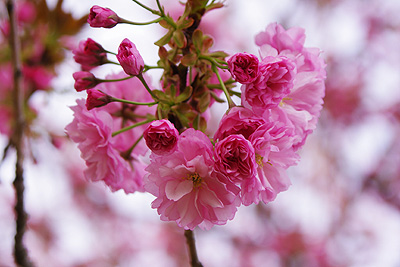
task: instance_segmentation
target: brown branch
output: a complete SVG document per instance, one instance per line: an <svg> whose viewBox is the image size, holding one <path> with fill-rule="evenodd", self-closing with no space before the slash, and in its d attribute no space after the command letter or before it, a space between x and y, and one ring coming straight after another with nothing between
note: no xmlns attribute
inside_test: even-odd
<svg viewBox="0 0 400 267"><path fill-rule="evenodd" d="M203 267L203 266L199 260L197 254L197 252L195 242L194 235L192 230L185 230L185 233L184 233L187 243L189 250L190 257L191 267Z"/></svg>
<svg viewBox="0 0 400 267"><path fill-rule="evenodd" d="M9 39L12 56L13 74L13 81L14 87L13 91L14 103L14 116L15 122L13 134L11 138L11 144L16 148L16 168L15 179L13 183L16 195L15 213L16 217L16 229L14 249L14 257L15 263L19 266L33 266L29 259L27 250L23 243L23 238L25 231L27 219L27 215L24 209L24 191L23 166L24 157L23 150L23 145L24 127L25 121L23 109L23 92L21 88L22 72L20 54L20 44L18 36L17 21L14 0L7 0L6 4L10 22L10 34Z"/></svg>

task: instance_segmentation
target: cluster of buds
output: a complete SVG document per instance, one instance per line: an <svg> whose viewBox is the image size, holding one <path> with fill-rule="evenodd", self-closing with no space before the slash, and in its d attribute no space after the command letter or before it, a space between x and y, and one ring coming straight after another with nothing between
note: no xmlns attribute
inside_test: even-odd
<svg viewBox="0 0 400 267"><path fill-rule="evenodd" d="M277 195L291 185L285 169L296 164L299 159L297 152L303 145L308 135L315 129L324 96L325 65L319 54L319 50L304 47L304 31L299 28L285 29L277 23L271 24L256 37L256 43L260 48L261 59L247 53L238 53L231 56L222 51L212 51L213 39L198 29L202 16L206 13L224 5L215 1L201 0L187 1L182 15L175 20L165 13L164 7L156 0L158 11L134 0L139 5L158 17L147 23L136 23L120 18L112 10L96 6L92 7L88 22L93 27L111 28L120 23L138 25L158 23L166 30L166 34L155 43L159 49L157 66L148 66L132 42L125 38L121 43L117 53L108 52L90 39L80 44L78 49L74 51L76 61L81 64L83 71L74 74L76 91L89 89L85 107L81 99L73 109L75 118L66 129L73 141L77 142L88 167L86 177L93 181L103 180L113 190L123 189L128 193L143 191L153 194L156 198L152 204L161 216L161 220L174 221L181 227L188 229L200 228L208 229L215 225L221 225L234 218L238 206L262 202L267 203L275 199ZM214 134L207 127L211 104L227 102L227 110ZM97 78L87 70L107 63L119 64L123 70L121 74L103 79ZM155 67L163 69L159 90L149 88L147 72ZM107 60L107 52L116 55L118 63ZM232 99L233 95L240 96L242 102L238 106ZM236 82L241 83L241 93L235 90Z"/></svg>

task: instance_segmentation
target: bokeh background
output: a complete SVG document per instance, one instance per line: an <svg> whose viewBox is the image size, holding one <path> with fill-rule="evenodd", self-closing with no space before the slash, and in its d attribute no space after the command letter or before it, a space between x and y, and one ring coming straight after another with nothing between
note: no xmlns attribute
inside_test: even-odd
<svg viewBox="0 0 400 267"><path fill-rule="evenodd" d="M400 15L400 0L225 0L226 7L209 13L204 17L202 29L215 38L215 48L229 53L246 52L258 54L253 37L273 21L287 27L303 27L306 31L306 46L320 48L327 65L326 95L324 107L316 131L310 136L301 151L301 160L298 165L289 169L292 185L289 190L280 194L274 202L240 208L234 220L206 231L195 230L199 256L204 266L256 267L347 266L400 267ZM72 75L80 66L73 61L71 51L80 41L91 37L109 51L116 51L121 41L126 37L134 42L148 65L156 65L158 48L152 44L164 34L159 25L139 26L118 25L112 29L93 29L80 21L94 4L111 8L120 16L135 21L148 21L155 18L129 0L63 0L39 0L18 2L24 61L31 76L28 83L29 136L26 140L25 181L26 209L29 215L25 243L33 262L42 267L68 266L150 266L161 267L190 266L183 231L173 223L161 222L156 211L151 209L152 195L140 193L126 195L122 192L113 193L101 183L88 183L83 177L84 164L75 145L65 136L64 127L73 119L69 107L86 94L74 91ZM15 152L7 147L11 133L7 127L10 101L6 97L10 78L7 44L7 13L1 1L0 72L0 149L5 156L0 166L0 266L14 266L12 252L15 229L13 207L15 200L12 184L14 173ZM105 65L93 71L100 78L121 69ZM180 8L176 0L161 1L170 12L178 14ZM224 109L213 109L213 119L217 123ZM154 70L151 74L156 87L161 73ZM155 8L155 1L142 1Z"/></svg>

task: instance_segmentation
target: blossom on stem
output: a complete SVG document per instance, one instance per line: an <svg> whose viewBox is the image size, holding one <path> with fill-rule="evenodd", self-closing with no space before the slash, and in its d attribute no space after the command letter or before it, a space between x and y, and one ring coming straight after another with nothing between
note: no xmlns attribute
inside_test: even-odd
<svg viewBox="0 0 400 267"><path fill-rule="evenodd" d="M145 140L147 145L152 152L159 155L165 155L171 153L175 150L178 138L179 138L179 132L171 122L165 119L161 120L153 121L146 129L143 134Z"/></svg>
<svg viewBox="0 0 400 267"><path fill-rule="evenodd" d="M228 63L230 73L235 80L243 84L253 83L258 77L259 75L259 62L258 58L254 55L246 53L237 53L228 59L227 63Z"/></svg>
<svg viewBox="0 0 400 267"><path fill-rule="evenodd" d="M94 5L90 10L89 16L87 21L91 27L98 27L111 28L115 26L120 22L120 18L118 16L115 12L108 8L104 8L96 5Z"/></svg>
<svg viewBox="0 0 400 267"><path fill-rule="evenodd" d="M99 85L99 81L91 72L85 71L81 71L73 73L73 77L75 80L74 87L78 92L95 87L98 83Z"/></svg>
<svg viewBox="0 0 400 267"><path fill-rule="evenodd" d="M142 71L144 67L144 61L136 47L134 43L132 43L129 39L125 38L121 43L118 49L117 59L126 73L129 75L135 76L139 75Z"/></svg>
<svg viewBox="0 0 400 267"><path fill-rule="evenodd" d="M88 95L86 101L86 106L88 110L90 110L94 108L99 107L106 105L112 101L112 97L96 89L88 89L87 92Z"/></svg>
<svg viewBox="0 0 400 267"><path fill-rule="evenodd" d="M145 170L149 172L145 177L145 190L156 196L151 206L156 209L161 216L161 220L168 221L176 221L179 226L188 229L193 229L197 226L204 229L209 229L214 225L221 225L233 218L239 204L237 196L239 189L228 179L223 175L213 171L214 162L213 158L212 145L208 137L202 132L189 128L179 136L176 150L172 153L164 156L160 156L154 153L150 154L151 162Z"/></svg>
<svg viewBox="0 0 400 267"><path fill-rule="evenodd" d="M81 64L83 70L88 71L95 67L107 63L107 54L105 50L101 45L90 38L86 40L80 42L78 48L73 49L74 59L77 63Z"/></svg>

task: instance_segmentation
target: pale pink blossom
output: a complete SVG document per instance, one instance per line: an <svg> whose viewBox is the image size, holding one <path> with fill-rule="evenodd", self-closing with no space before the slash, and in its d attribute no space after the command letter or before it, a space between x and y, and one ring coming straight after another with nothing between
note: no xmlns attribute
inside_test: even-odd
<svg viewBox="0 0 400 267"><path fill-rule="evenodd" d="M143 134L146 143L150 150L156 154L161 155L165 155L173 152L176 147L177 141L179 136L179 132L171 122L165 119L161 120L153 121L146 129Z"/></svg>
<svg viewBox="0 0 400 267"><path fill-rule="evenodd" d="M244 84L248 84L254 82L258 78L259 74L259 62L258 58L254 55L246 53L238 53L230 57L227 62L229 67L229 70L233 78L240 83Z"/></svg>
<svg viewBox="0 0 400 267"><path fill-rule="evenodd" d="M121 43L118 49L117 59L126 73L129 75L135 76L139 75L142 71L144 67L144 61L136 47L134 43L132 43L129 39L125 38Z"/></svg>
<svg viewBox="0 0 400 267"><path fill-rule="evenodd" d="M285 57L278 56L278 57L269 56L264 58L260 64L260 69L258 77L257 75L257 80L252 83L246 84L241 87L242 95L242 105L253 110L256 114L261 115L263 114L265 110L276 106L280 103L282 99L288 95L293 87L293 83L296 73L296 67L293 61Z"/></svg>
<svg viewBox="0 0 400 267"><path fill-rule="evenodd" d="M87 179L93 181L103 181L110 187L112 191L116 191L122 189L127 193L132 193L136 191L143 191L143 183L142 178L144 166L139 166L138 162L135 162L131 165L129 160L123 158L115 143L115 139L112 138L112 133L115 126L113 119L109 113L101 109L96 109L88 111L85 106L85 100L77 100L77 105L72 107L74 114L74 119L66 128L67 133L72 140L77 143L81 152L81 156L85 161L87 168L84 174ZM134 141L130 142L132 146Z"/></svg>
<svg viewBox="0 0 400 267"><path fill-rule="evenodd" d="M214 162L213 158L212 145L208 137L202 132L190 128L182 133L179 138L176 151L166 156L159 156L153 153L151 155L151 163L145 170L149 172L145 177L145 189L156 197L151 206L157 209L162 221L175 221L181 227L188 229L193 229L197 226L204 229L209 229L214 225L222 225L233 218L239 203L237 196L238 188L223 175L213 171Z"/></svg>
<svg viewBox="0 0 400 267"><path fill-rule="evenodd" d="M297 71L293 83L293 87L288 95L281 101L279 105L267 111L271 117L278 119L287 124L291 124L295 130L298 140L294 143L294 147L298 149L303 145L308 135L315 129L322 106L325 93L325 86L324 82L326 77L325 64L320 55L320 50L316 48L308 48L303 46L305 39L304 30L300 28L291 28L286 30L280 25L275 23L268 26L265 32L263 32L256 36L256 44L260 46L260 53L262 58L266 58L270 56L284 56L294 61Z"/></svg>

